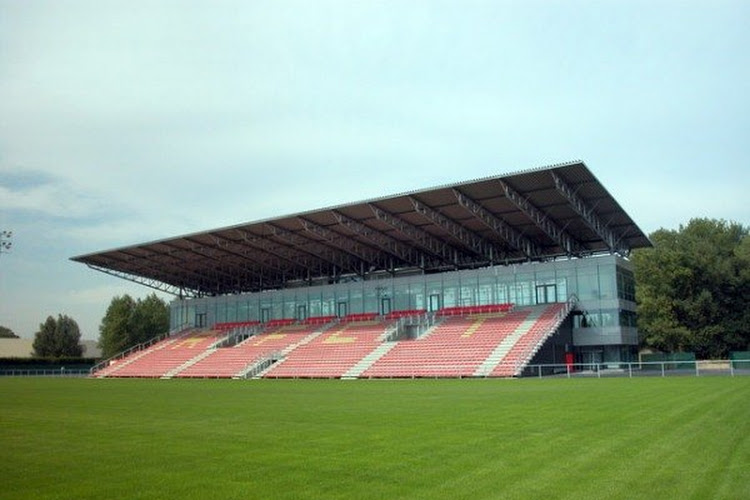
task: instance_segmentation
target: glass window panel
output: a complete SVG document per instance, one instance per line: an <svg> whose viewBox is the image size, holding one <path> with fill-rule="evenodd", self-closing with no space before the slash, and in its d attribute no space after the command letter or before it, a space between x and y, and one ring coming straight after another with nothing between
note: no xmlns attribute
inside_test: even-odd
<svg viewBox="0 0 750 500"><path fill-rule="evenodd" d="M394 310L406 310L410 309L410 288L408 283L404 283L396 286L395 289L395 300L393 306Z"/></svg>
<svg viewBox="0 0 750 500"><path fill-rule="evenodd" d="M271 309L272 319L279 319L284 318L283 302L279 300L280 301L275 301L271 303Z"/></svg>
<svg viewBox="0 0 750 500"><path fill-rule="evenodd" d="M581 300L599 299L599 295L598 274L595 268L578 268L577 280L578 296Z"/></svg>
<svg viewBox="0 0 750 500"><path fill-rule="evenodd" d="M336 314L336 297L333 290L325 290L322 292L321 305L321 315L326 316L331 316Z"/></svg>
<svg viewBox="0 0 750 500"><path fill-rule="evenodd" d="M237 321L248 321L250 316L249 311L249 304L247 300L243 300L237 304Z"/></svg>
<svg viewBox="0 0 750 500"><path fill-rule="evenodd" d="M454 284L446 284L443 289L443 300L442 307L453 307L458 305L458 287Z"/></svg>
<svg viewBox="0 0 750 500"><path fill-rule="evenodd" d="M322 308L322 302L320 297L318 294L314 294L309 297L309 317L315 317L323 315Z"/></svg>
<svg viewBox="0 0 750 500"><path fill-rule="evenodd" d="M226 321L230 321L231 322L237 321L237 306L236 301L232 300L232 301L227 303Z"/></svg>
<svg viewBox="0 0 750 500"><path fill-rule="evenodd" d="M600 299L614 299L616 296L616 274L614 265L600 265L598 269L599 279Z"/></svg>
<svg viewBox="0 0 750 500"><path fill-rule="evenodd" d="M502 282L498 282L495 287L495 302L500 304L507 303L511 303L515 301L511 298L511 294L509 290L509 284L504 281Z"/></svg>
<svg viewBox="0 0 750 500"><path fill-rule="evenodd" d="M379 298L383 297L388 295L386 287L382 286L377 286L375 287L368 287L364 289L364 301L363 308L362 312L375 312L379 311Z"/></svg>
<svg viewBox="0 0 750 500"><path fill-rule="evenodd" d="M408 309L427 309L427 305L425 299L425 287L424 283L410 283L409 288L410 300L409 304Z"/></svg>
<svg viewBox="0 0 750 500"><path fill-rule="evenodd" d="M361 288L357 284L350 289L350 298L349 309L347 314L351 314L360 313L364 312L363 303L363 293Z"/></svg>
<svg viewBox="0 0 750 500"><path fill-rule="evenodd" d="M222 302L217 302L216 307L215 322L218 323L227 322L226 307L226 303Z"/></svg>
<svg viewBox="0 0 750 500"><path fill-rule="evenodd" d="M291 297L286 297L283 306L283 318L296 318L296 301Z"/></svg>

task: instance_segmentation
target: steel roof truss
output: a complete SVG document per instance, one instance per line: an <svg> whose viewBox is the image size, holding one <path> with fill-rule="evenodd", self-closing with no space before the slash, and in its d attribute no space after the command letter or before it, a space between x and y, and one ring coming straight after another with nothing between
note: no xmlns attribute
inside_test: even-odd
<svg viewBox="0 0 750 500"><path fill-rule="evenodd" d="M381 264L383 260L380 253L354 239L322 226L301 217L297 218L307 231L324 239L330 243L359 259L369 266Z"/></svg>
<svg viewBox="0 0 750 500"><path fill-rule="evenodd" d="M325 273L331 275L336 275L336 269L342 270L346 270L355 274L361 274L361 270L352 265L351 260L342 258L341 251L334 250L318 241L302 237L292 232L271 224L265 224L272 230L272 234L292 246L298 251L308 255L332 266L331 273ZM322 248L320 252L315 252L305 249L311 242Z"/></svg>
<svg viewBox="0 0 750 500"><path fill-rule="evenodd" d="M538 258L542 253L542 249L535 243L513 228L499 217L494 215L476 201L466 195L457 189L453 189L454 194L460 204L476 218L482 222L513 247L525 254L527 258Z"/></svg>
<svg viewBox="0 0 750 500"><path fill-rule="evenodd" d="M378 220L384 222L406 236L426 250L447 264L453 265L457 265L459 260L456 251L427 232L380 208L373 204L368 204Z"/></svg>
<svg viewBox="0 0 750 500"><path fill-rule="evenodd" d="M261 237L255 236L251 236L246 232L239 229L235 229L243 238L244 242L262 252L275 256L291 265L291 268L302 268L309 274L315 270L315 264L320 265L320 260L307 257L301 258L299 254L288 246L280 244L275 244ZM285 272L291 272L287 268Z"/></svg>
<svg viewBox="0 0 750 500"><path fill-rule="evenodd" d="M605 242L612 252L617 252L624 255L628 253L627 247L621 244L622 238L609 228L607 224L603 222L595 212L593 207L589 206L586 202L577 195L577 193L554 172L549 172L554 180L556 188L561 195L566 198L573 208L583 219L602 239Z"/></svg>
<svg viewBox="0 0 750 500"><path fill-rule="evenodd" d="M192 297L198 297L201 295L198 291L169 284L159 280L140 276L114 270L98 266L94 264L86 264L89 268L112 276L130 281L140 285L146 286L155 290L171 294L172 295L181 297L186 295Z"/></svg>
<svg viewBox="0 0 750 500"><path fill-rule="evenodd" d="M235 291L244 288L238 284L242 282L242 278L249 275L261 282L269 275L263 275L263 267L259 270L249 267L243 261L238 273L228 272L222 267L228 263L231 271L238 270L235 262L222 256L217 256L211 252L212 248L206 246L192 240L185 239L195 245L189 249L181 249L218 263L218 265L208 266L209 276L203 276L211 282L207 288L213 291L227 289L227 291ZM166 246L179 249L180 248L165 243ZM180 267L181 272L185 270L185 267ZM183 261L187 264L190 261ZM194 274L201 275L193 271Z"/></svg>
<svg viewBox="0 0 750 500"><path fill-rule="evenodd" d="M413 197L409 197L414 209L428 220L444 229L455 238L477 255L484 258L491 263L504 256L505 252L497 250L495 245L491 242L467 229L434 209Z"/></svg>
<svg viewBox="0 0 750 500"><path fill-rule="evenodd" d="M252 262L253 263L260 262L263 267L272 269L278 272L285 272L280 266L279 258L277 256L261 250L262 253L269 256L274 260L271 264L271 259L265 259L263 260L249 257L248 253L235 250L231 247L243 249L247 249L242 244L222 236L211 233L210 235L218 247L230 254L240 258L244 261Z"/></svg>
<svg viewBox="0 0 750 500"><path fill-rule="evenodd" d="M396 257L410 266L415 267L419 266L419 252L395 239L367 226L360 222L350 218L341 213L336 211L331 211L339 224L346 226L348 229L371 242L382 250Z"/></svg>
<svg viewBox="0 0 750 500"><path fill-rule="evenodd" d="M185 265L190 262L173 254L166 254L162 255L156 254L151 254L146 256L121 261L125 266L128 270L121 272L126 272L147 270L152 274L156 274L165 268L170 268L178 270L178 274L191 274L201 279L212 279L206 275L190 269ZM132 265L134 262L136 265Z"/></svg>
<svg viewBox="0 0 750 500"><path fill-rule="evenodd" d="M498 179L497 181L503 189L507 198L527 216L535 224L564 250L567 255L579 255L582 249L581 245L555 223L551 219L548 215L536 207L502 180Z"/></svg>

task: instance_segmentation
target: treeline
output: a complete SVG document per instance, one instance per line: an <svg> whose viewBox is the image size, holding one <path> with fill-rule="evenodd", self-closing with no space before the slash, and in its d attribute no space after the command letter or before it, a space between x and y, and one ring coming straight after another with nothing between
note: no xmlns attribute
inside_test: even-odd
<svg viewBox="0 0 750 500"><path fill-rule="evenodd" d="M699 359L726 358L731 351L750 350L750 241L747 228L740 224L711 219L694 219L677 230L660 229L649 236L655 247L633 251L632 259L635 271L638 324L642 346L668 352L694 352Z"/></svg>

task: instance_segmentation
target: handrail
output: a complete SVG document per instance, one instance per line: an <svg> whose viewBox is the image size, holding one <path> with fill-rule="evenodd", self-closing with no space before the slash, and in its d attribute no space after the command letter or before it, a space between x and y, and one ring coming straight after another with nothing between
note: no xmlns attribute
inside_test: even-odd
<svg viewBox="0 0 750 500"><path fill-rule="evenodd" d="M90 369L89 374L91 375L109 366L112 362L126 357L135 352L138 352L172 336L177 333L184 332L193 327L185 323L182 328L170 330L169 332L160 335L149 340L135 345L111 357L96 364Z"/></svg>
<svg viewBox="0 0 750 500"><path fill-rule="evenodd" d="M522 351L517 362L515 362L514 373L520 373L526 367L528 362L532 360L535 355L550 336L559 328L562 323L576 306L578 302L578 298L576 294L570 294L563 307L555 313L554 322L537 343L528 347ZM537 318L535 322L539 319Z"/></svg>
<svg viewBox="0 0 750 500"><path fill-rule="evenodd" d="M239 373L238 377L245 378L249 378L256 375L273 363L265 364L269 362L280 359L282 355L281 351L275 351L258 357L249 362Z"/></svg>

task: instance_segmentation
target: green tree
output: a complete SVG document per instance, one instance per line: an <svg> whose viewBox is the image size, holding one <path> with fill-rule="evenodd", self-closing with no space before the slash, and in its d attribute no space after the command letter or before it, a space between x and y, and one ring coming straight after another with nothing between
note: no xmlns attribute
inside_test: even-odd
<svg viewBox="0 0 750 500"><path fill-rule="evenodd" d="M110 357L133 346L151 339L167 332L169 328L169 307L163 300L152 294L143 299L135 300L127 295L114 297L111 302L100 325L99 346L102 350L103 357Z"/></svg>
<svg viewBox="0 0 750 500"><path fill-rule="evenodd" d="M746 350L750 342L750 247L748 229L739 224L709 219L694 219L676 231L661 229L650 235L654 248L636 250L632 257L636 275L639 327L644 345L665 351L692 351L700 358L724 358L730 350Z"/></svg>
<svg viewBox="0 0 750 500"><path fill-rule="evenodd" d="M0 338L18 338L18 337L11 329L4 326L0 326Z"/></svg>
<svg viewBox="0 0 750 500"><path fill-rule="evenodd" d="M34 355L41 357L81 357L84 349L80 343L80 330L78 324L71 318L66 315L58 315L57 320L50 315L44 323L40 324L39 331L35 333L35 338L33 343Z"/></svg>
<svg viewBox="0 0 750 500"><path fill-rule="evenodd" d="M102 356L106 358L110 357L128 348L131 340L129 336L130 328L130 322L135 308L136 302L127 294L121 297L119 296L114 297L111 302L99 327L100 333L98 344L102 352Z"/></svg>

